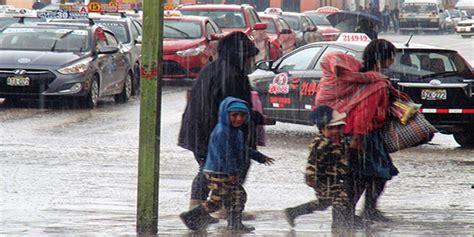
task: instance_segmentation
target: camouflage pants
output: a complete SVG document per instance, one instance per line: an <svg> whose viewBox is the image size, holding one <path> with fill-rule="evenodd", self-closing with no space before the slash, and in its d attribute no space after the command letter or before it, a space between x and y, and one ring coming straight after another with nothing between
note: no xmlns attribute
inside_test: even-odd
<svg viewBox="0 0 474 237"><path fill-rule="evenodd" d="M311 206L316 210L324 210L331 206L332 204L333 208L343 209L347 208L351 206L350 201L349 195L347 191L349 187L347 180L341 178L336 176L318 176L316 182L314 190L318 199L311 202Z"/></svg>
<svg viewBox="0 0 474 237"><path fill-rule="evenodd" d="M242 212L245 206L247 200L247 196L246 192L241 184L232 184L226 175L206 174L206 178L208 179L208 186L211 191L209 199L205 202L204 206L209 213L217 212L223 206L230 212Z"/></svg>

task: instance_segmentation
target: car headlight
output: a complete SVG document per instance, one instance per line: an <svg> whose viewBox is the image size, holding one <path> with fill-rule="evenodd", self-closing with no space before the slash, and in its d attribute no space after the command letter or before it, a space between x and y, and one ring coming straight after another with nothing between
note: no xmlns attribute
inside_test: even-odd
<svg viewBox="0 0 474 237"><path fill-rule="evenodd" d="M89 66L89 63L94 59L92 58L87 58L78 61L75 63L71 65L58 69L58 72L62 74L72 74L85 73Z"/></svg>
<svg viewBox="0 0 474 237"><path fill-rule="evenodd" d="M178 51L175 53L179 56L185 57L188 56L195 56L201 54L205 49L205 45L201 45L195 48L192 48L184 50Z"/></svg>

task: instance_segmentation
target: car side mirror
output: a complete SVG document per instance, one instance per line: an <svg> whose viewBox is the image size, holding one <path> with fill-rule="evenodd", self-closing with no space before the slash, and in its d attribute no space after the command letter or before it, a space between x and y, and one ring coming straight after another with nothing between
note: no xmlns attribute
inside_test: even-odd
<svg viewBox="0 0 474 237"><path fill-rule="evenodd" d="M266 30L267 28L267 24L262 22L258 22L260 23L255 23L254 26L254 30Z"/></svg>
<svg viewBox="0 0 474 237"><path fill-rule="evenodd" d="M282 29L281 32L281 34L291 34L292 32L292 30L290 29Z"/></svg>
<svg viewBox="0 0 474 237"><path fill-rule="evenodd" d="M120 49L116 46L112 46L106 45L108 46L104 46L98 49L97 53L100 54L113 54L118 52L119 50Z"/></svg>
<svg viewBox="0 0 474 237"><path fill-rule="evenodd" d="M272 69L273 64L273 60L264 60L266 61L262 61L258 62L256 66L257 68L258 69L266 71L271 71Z"/></svg>
<svg viewBox="0 0 474 237"><path fill-rule="evenodd" d="M138 44L142 44L142 35L138 36L135 40L135 43Z"/></svg>
<svg viewBox="0 0 474 237"><path fill-rule="evenodd" d="M312 26L308 27L306 31L309 32L313 32L317 31L317 28Z"/></svg>
<svg viewBox="0 0 474 237"><path fill-rule="evenodd" d="M218 34L214 33L213 33L211 34L210 35L209 40L212 41L219 40L219 38L220 38Z"/></svg>

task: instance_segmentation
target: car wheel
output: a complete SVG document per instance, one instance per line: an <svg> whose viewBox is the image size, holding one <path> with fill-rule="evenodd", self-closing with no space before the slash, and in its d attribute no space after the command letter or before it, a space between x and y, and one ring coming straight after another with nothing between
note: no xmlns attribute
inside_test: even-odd
<svg viewBox="0 0 474 237"><path fill-rule="evenodd" d="M454 138L459 145L461 145L461 147L465 147L472 148L474 147L474 131L466 130L462 131L464 132L459 132L453 133Z"/></svg>
<svg viewBox="0 0 474 237"><path fill-rule="evenodd" d="M132 95L139 95L140 91L140 68L139 64L135 64L133 77L132 90Z"/></svg>
<svg viewBox="0 0 474 237"><path fill-rule="evenodd" d="M21 106L21 102L20 98L16 97L8 97L4 99L3 105L6 107L12 108L13 107L17 107Z"/></svg>
<svg viewBox="0 0 474 237"><path fill-rule="evenodd" d="M132 74L130 73L128 73L125 79L123 88L120 94L115 95L114 98L117 103L124 103L128 101L131 96L132 92Z"/></svg>
<svg viewBox="0 0 474 237"><path fill-rule="evenodd" d="M96 107L98 102L99 96L99 86L98 79L95 77L91 79L91 82L90 89L86 97L81 100L81 105L85 107L85 108L92 109Z"/></svg>

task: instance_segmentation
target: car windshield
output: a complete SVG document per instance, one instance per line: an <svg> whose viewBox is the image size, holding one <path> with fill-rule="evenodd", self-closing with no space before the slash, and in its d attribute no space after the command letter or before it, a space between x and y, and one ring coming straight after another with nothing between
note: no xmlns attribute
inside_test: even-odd
<svg viewBox="0 0 474 237"><path fill-rule="evenodd" d="M202 36L202 30L201 23L199 22L190 21L174 20L165 20L164 23L164 30L163 37L166 38L188 39L192 39L201 38Z"/></svg>
<svg viewBox="0 0 474 237"><path fill-rule="evenodd" d="M1 18L0 19L0 29L4 29L3 28L8 26L19 21L19 18L7 17L3 17ZM32 22L42 22L46 21L45 19L29 17L24 18L24 20L25 23Z"/></svg>
<svg viewBox="0 0 474 237"><path fill-rule="evenodd" d="M452 18L457 18L461 17L460 14L460 12L455 10L449 10L449 12Z"/></svg>
<svg viewBox="0 0 474 237"><path fill-rule="evenodd" d="M192 15L209 17L221 28L245 28L246 26L245 19L241 10L206 10L194 9L192 10L179 10L184 15Z"/></svg>
<svg viewBox="0 0 474 237"><path fill-rule="evenodd" d="M300 29L299 17L298 16L282 15L282 16L289 24L292 29L296 31L299 31Z"/></svg>
<svg viewBox="0 0 474 237"><path fill-rule="evenodd" d="M89 46L88 41L88 30L51 28L6 28L0 32L0 50L16 50L39 51L57 51L78 52L82 52L87 50Z"/></svg>
<svg viewBox="0 0 474 237"><path fill-rule="evenodd" d="M125 43L129 43L130 41L129 33L128 35L127 32L127 27L125 22L118 22L108 21L98 20L94 20L98 25L103 26L113 32L114 34L120 42Z"/></svg>
<svg viewBox="0 0 474 237"><path fill-rule="evenodd" d="M401 10L402 13L425 13L438 12L435 4L407 4L403 6Z"/></svg>
<svg viewBox="0 0 474 237"><path fill-rule="evenodd" d="M273 19L269 18L261 18L261 20L266 23L267 23L267 30L266 28L267 33L274 34L276 34L276 30L275 25Z"/></svg>
<svg viewBox="0 0 474 237"><path fill-rule="evenodd" d="M307 14L316 25L321 26L331 26L331 23L326 19L327 14Z"/></svg>
<svg viewBox="0 0 474 237"><path fill-rule="evenodd" d="M389 68L391 72L400 73L416 76L427 76L435 74L440 74L453 72L457 72L461 73L470 71L464 60L456 52L448 51L431 51L421 50L419 51L406 51L397 53L395 61Z"/></svg>

